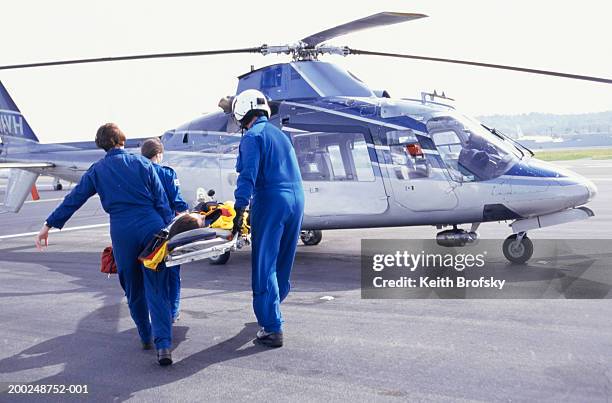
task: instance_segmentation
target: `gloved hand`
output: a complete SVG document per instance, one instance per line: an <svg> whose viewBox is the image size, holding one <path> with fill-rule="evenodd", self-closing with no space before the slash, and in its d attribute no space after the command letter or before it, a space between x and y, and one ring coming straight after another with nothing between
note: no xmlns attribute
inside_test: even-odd
<svg viewBox="0 0 612 403"><path fill-rule="evenodd" d="M244 208L237 208L236 211L236 216L234 217L232 230L232 234L234 235L240 233L241 230L243 225L243 221L244 213L246 209Z"/></svg>

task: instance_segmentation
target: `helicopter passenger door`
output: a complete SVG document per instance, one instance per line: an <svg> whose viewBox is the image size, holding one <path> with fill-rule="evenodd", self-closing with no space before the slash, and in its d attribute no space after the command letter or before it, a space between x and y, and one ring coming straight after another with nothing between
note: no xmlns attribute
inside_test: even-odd
<svg viewBox="0 0 612 403"><path fill-rule="evenodd" d="M458 199L455 193L453 183L450 179L448 171L438 157L439 151L424 149L412 130L393 130L382 133L380 139L383 146L383 155L378 158L386 168L393 194L392 201L412 211L436 211L451 210L457 206ZM430 146L435 145L430 140Z"/></svg>
<svg viewBox="0 0 612 403"><path fill-rule="evenodd" d="M318 132L316 125L312 125L307 132L286 127L282 129L291 136L299 164L303 182L305 197L305 214L311 216L357 215L380 214L388 209L388 200L381 177L375 173L367 146L372 142L370 132L361 127L336 127L327 125Z"/></svg>

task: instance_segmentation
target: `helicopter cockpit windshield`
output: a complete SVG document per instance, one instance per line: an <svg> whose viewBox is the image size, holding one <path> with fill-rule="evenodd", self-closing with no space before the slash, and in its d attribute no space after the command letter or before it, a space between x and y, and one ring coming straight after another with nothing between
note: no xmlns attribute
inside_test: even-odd
<svg viewBox="0 0 612 403"><path fill-rule="evenodd" d="M445 163L453 180L464 182L488 180L502 175L518 162L520 155L515 147L505 142L486 129L477 122L457 113L449 111L432 116L426 123L427 129L442 159Z"/></svg>

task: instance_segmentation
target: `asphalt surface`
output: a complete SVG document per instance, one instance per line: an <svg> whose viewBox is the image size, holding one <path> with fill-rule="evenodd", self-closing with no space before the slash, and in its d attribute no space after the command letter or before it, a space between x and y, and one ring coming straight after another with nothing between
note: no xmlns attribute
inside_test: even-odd
<svg viewBox="0 0 612 403"><path fill-rule="evenodd" d="M155 362L155 353L142 351L117 279L99 274L100 251L110 243L107 227L90 227L108 222L97 200L91 200L66 226L85 228L51 234L49 250L40 254L33 246L33 235L65 192L52 191L45 177L38 182L43 201L26 204L19 215L0 214L0 401L56 401L86 398L93 401L217 401L242 400L295 401L555 401L603 402L612 400L612 303L610 299L584 300L558 298L539 300L453 300L436 299L372 300L360 299L360 238L430 238L438 231L434 227L327 231L320 246L299 246L292 282L294 289L282 308L285 319L285 347L273 350L251 344L257 328L251 308L249 252L237 252L226 266L211 266L202 261L183 266L182 318L175 327L174 367L161 369ZM597 215L586 221L532 232L531 238L609 238L612 219L612 161L582 161L560 163L594 180L600 192L590 206ZM88 395L8 395L8 384L88 385ZM503 239L510 233L506 224L484 224L480 230L482 237ZM6 183L0 178L0 194Z"/></svg>

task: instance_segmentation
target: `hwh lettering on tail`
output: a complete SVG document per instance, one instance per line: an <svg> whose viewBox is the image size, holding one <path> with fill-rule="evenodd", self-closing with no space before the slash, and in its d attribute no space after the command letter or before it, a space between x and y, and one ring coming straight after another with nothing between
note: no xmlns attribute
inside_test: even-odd
<svg viewBox="0 0 612 403"><path fill-rule="evenodd" d="M18 115L8 114L0 114L0 134L19 136L24 136L23 128L23 120L22 116Z"/></svg>

